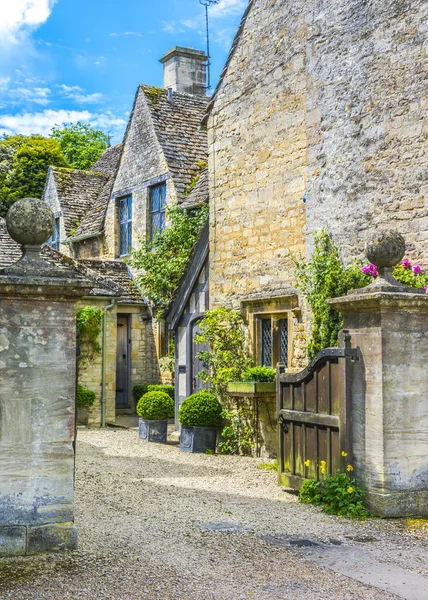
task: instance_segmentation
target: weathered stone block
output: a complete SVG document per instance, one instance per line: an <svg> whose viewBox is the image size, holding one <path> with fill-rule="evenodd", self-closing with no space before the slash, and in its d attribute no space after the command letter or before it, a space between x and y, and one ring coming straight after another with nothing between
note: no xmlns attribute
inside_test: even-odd
<svg viewBox="0 0 428 600"><path fill-rule="evenodd" d="M5 527L0 527L0 556L7 556L24 555L26 552L26 526L7 526Z"/></svg>
<svg viewBox="0 0 428 600"><path fill-rule="evenodd" d="M30 527L28 527L27 554L36 554L46 552L54 552L68 550L74 550L77 546L77 528L71 523L56 523L52 524Z"/></svg>

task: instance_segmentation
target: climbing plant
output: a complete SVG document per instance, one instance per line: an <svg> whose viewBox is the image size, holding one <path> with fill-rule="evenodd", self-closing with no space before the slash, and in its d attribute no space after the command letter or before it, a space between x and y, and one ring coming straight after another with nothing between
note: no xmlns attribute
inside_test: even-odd
<svg viewBox="0 0 428 600"><path fill-rule="evenodd" d="M101 309L91 306L86 306L77 308L76 317L77 326L80 336L80 348L79 365L83 366L87 364L88 361L92 360L95 354L99 354L101 351L101 347L98 339L101 332L101 328L103 319L103 312Z"/></svg>
<svg viewBox="0 0 428 600"><path fill-rule="evenodd" d="M327 299L345 295L349 290L363 287L371 283L372 279L378 277L378 269L374 264L362 265L356 262L350 265L345 265L340 256L339 251L328 232L323 230L314 236L315 246L310 260L306 262L293 257L298 285L305 297L312 311L312 330L307 346L307 353L310 358L323 348L336 346L338 342L338 335L343 325L342 315L328 305ZM428 289L428 274L424 273L418 264L413 265L406 259L393 268L393 276L400 282L411 287Z"/></svg>
<svg viewBox="0 0 428 600"><path fill-rule="evenodd" d="M142 273L135 278L143 294L160 313L170 302L174 291L177 286L196 239L208 216L208 205L201 205L188 212L175 205L167 208L167 217L168 225L163 232L156 235L152 241L148 242L142 240L139 248L133 250L129 260L130 265Z"/></svg>
<svg viewBox="0 0 428 600"><path fill-rule="evenodd" d="M200 333L195 336L196 343L207 345L208 349L198 353L198 357L207 365L198 375L204 383L208 384L215 394L225 403L227 384L231 381L239 381L243 373L251 366L252 362L247 356L245 346L245 336L242 318L238 312L222 307L212 310L207 310L199 324Z"/></svg>
<svg viewBox="0 0 428 600"><path fill-rule="evenodd" d="M307 262L294 258L298 286L303 293L312 311L312 330L307 346L307 355L312 358L317 352L327 347L337 346L339 332L343 325L342 315L327 304L328 299L345 295L349 290L366 286L370 281L370 276L362 272L359 266L355 264L346 266L340 256L338 249L328 232L324 230L315 235L315 246L311 258Z"/></svg>

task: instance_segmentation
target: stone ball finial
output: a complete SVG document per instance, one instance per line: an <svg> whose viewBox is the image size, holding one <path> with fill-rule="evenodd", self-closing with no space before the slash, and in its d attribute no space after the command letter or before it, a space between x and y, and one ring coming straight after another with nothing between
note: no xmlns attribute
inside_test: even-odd
<svg viewBox="0 0 428 600"><path fill-rule="evenodd" d="M9 210L6 216L6 226L10 235L15 241L21 245L41 245L47 241L54 231L55 219L53 212L42 200L33 198L24 198L14 203Z"/></svg>
<svg viewBox="0 0 428 600"><path fill-rule="evenodd" d="M377 232L366 241L365 251L368 261L380 268L387 267L393 267L401 261L405 253L405 241L402 235L397 232L390 230L382 230Z"/></svg>

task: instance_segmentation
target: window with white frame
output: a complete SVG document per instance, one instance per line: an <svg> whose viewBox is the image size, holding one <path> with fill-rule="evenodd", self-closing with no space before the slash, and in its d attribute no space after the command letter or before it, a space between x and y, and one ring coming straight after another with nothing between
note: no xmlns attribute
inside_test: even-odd
<svg viewBox="0 0 428 600"><path fill-rule="evenodd" d="M125 256L130 253L132 246L132 195L119 200L119 256Z"/></svg>

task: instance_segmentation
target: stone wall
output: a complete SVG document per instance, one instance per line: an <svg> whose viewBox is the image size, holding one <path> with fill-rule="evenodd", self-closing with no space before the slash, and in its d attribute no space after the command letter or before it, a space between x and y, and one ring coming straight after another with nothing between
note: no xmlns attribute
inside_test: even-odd
<svg viewBox="0 0 428 600"><path fill-rule="evenodd" d="M84 355L87 349L83 342L81 345L81 358L79 362L79 372L78 381L82 386L95 392L96 394L96 401L89 411L88 426L101 426L102 420L101 412L102 374L102 354L94 352L88 359ZM116 382L116 358L117 316L117 305L107 311L106 367L106 421L114 422L115 418ZM103 309L111 301L87 298L79 302L78 306L82 307L90 305L96 308ZM102 330L97 341L102 347Z"/></svg>
<svg viewBox="0 0 428 600"><path fill-rule="evenodd" d="M284 11L284 1L258 0L254 5L248 16L239 44L231 60L224 80L219 89L208 124L209 141L210 197L210 307L222 305L240 308L240 302L254 291L270 297L279 288L294 286L294 268L288 252L305 254L305 206L303 200L306 187L306 70L306 34L305 11L300 0L289 1Z"/></svg>
<svg viewBox="0 0 428 600"><path fill-rule="evenodd" d="M308 79L307 102L308 164L307 213L308 235L321 227L329 227L347 261L361 255L367 234L381 226L393 227L406 236L408 256L428 267L427 165L427 120L428 114L426 52L428 4L425 0L357 0L351 3L344 0L325 0L321 11L317 2L309 2L312 7L308 12L307 69Z"/></svg>
<svg viewBox="0 0 428 600"><path fill-rule="evenodd" d="M149 187L166 180L167 204L176 199L174 185L168 174L168 167L153 129L152 123L143 92L139 89L129 129L126 136L122 155L112 194L106 213L104 241L104 259L118 258L118 227L117 223L118 199L132 194L133 204L133 212L132 233L133 243L135 246L140 238L145 238L149 230L150 223L148 219Z"/></svg>

